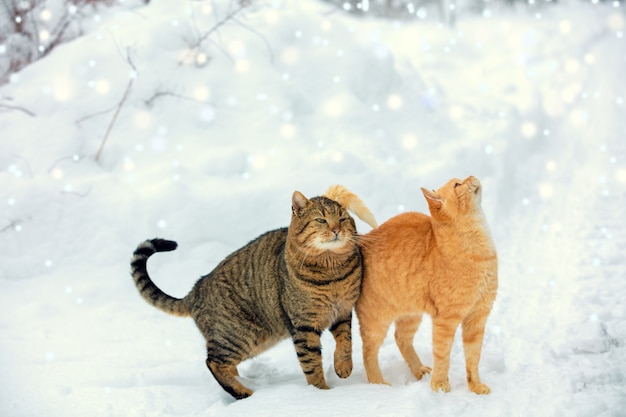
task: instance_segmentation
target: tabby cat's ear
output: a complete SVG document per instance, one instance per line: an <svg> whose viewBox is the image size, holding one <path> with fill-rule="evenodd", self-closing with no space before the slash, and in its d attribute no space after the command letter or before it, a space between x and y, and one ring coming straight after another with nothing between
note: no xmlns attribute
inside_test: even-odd
<svg viewBox="0 0 626 417"><path fill-rule="evenodd" d="M298 191L295 191L292 196L292 212L295 213L299 213L302 211L309 201L303 194Z"/></svg>
<svg viewBox="0 0 626 417"><path fill-rule="evenodd" d="M440 195L433 191L428 190L422 187L421 188L421 189L427 201L430 208L434 208L437 209L441 208L441 207L443 203L443 199Z"/></svg>

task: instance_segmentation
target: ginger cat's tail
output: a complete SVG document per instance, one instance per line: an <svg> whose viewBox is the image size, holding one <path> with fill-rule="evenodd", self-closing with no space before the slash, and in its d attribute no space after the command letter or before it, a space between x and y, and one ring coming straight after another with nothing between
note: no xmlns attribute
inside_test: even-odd
<svg viewBox="0 0 626 417"><path fill-rule="evenodd" d="M339 185L332 185L323 196L331 199L337 202L347 209L355 214L359 218L373 228L378 226L374 216L372 213L360 198L343 186Z"/></svg>

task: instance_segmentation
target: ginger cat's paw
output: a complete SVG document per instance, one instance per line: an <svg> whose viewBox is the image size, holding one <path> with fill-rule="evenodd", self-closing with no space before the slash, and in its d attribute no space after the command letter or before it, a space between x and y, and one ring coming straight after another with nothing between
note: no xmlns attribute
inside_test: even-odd
<svg viewBox="0 0 626 417"><path fill-rule="evenodd" d="M382 379L375 379L377 380L372 379L368 379L368 382L371 384L375 384L391 386L391 384L385 380L381 378Z"/></svg>
<svg viewBox="0 0 626 417"><path fill-rule="evenodd" d="M410 369L417 380L421 380L424 375L429 374L430 374L432 370L430 367L426 366L421 366L421 367L415 370L416 369Z"/></svg>
<svg viewBox="0 0 626 417"><path fill-rule="evenodd" d="M440 390L444 392L450 392L450 385L448 381L436 381L432 380L430 384L432 390L436 391L434 392L439 392Z"/></svg>
<svg viewBox="0 0 626 417"><path fill-rule="evenodd" d="M469 387L470 391L480 395L485 394L489 394L491 391L488 385L480 383L476 384L474 384L470 386Z"/></svg>

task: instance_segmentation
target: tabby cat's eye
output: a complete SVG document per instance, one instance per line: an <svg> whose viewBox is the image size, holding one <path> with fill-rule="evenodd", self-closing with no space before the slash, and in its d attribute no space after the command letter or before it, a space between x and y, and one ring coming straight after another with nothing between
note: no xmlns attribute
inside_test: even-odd
<svg viewBox="0 0 626 417"><path fill-rule="evenodd" d="M458 183L455 183L455 188L462 185L463 184Z"/></svg>
<svg viewBox="0 0 626 417"><path fill-rule="evenodd" d="M316 220L317 222L322 224L326 223L326 220L322 218L316 218Z"/></svg>
<svg viewBox="0 0 626 417"><path fill-rule="evenodd" d="M349 219L347 218L343 217L345 218L339 218L341 219L338 221L343 222Z"/></svg>

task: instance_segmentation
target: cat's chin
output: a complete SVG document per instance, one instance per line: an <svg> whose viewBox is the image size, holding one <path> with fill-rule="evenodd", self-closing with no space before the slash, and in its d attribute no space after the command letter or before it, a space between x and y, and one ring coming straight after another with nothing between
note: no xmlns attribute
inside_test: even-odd
<svg viewBox="0 0 626 417"><path fill-rule="evenodd" d="M334 239L327 241L318 241L314 244L316 249L322 252L328 251L336 253L342 253L346 250L348 242L344 239Z"/></svg>
<svg viewBox="0 0 626 417"><path fill-rule="evenodd" d="M476 194L480 192L481 188L481 184L479 180L475 177L471 176L473 177L469 177L466 181L468 181L468 185L471 191Z"/></svg>

